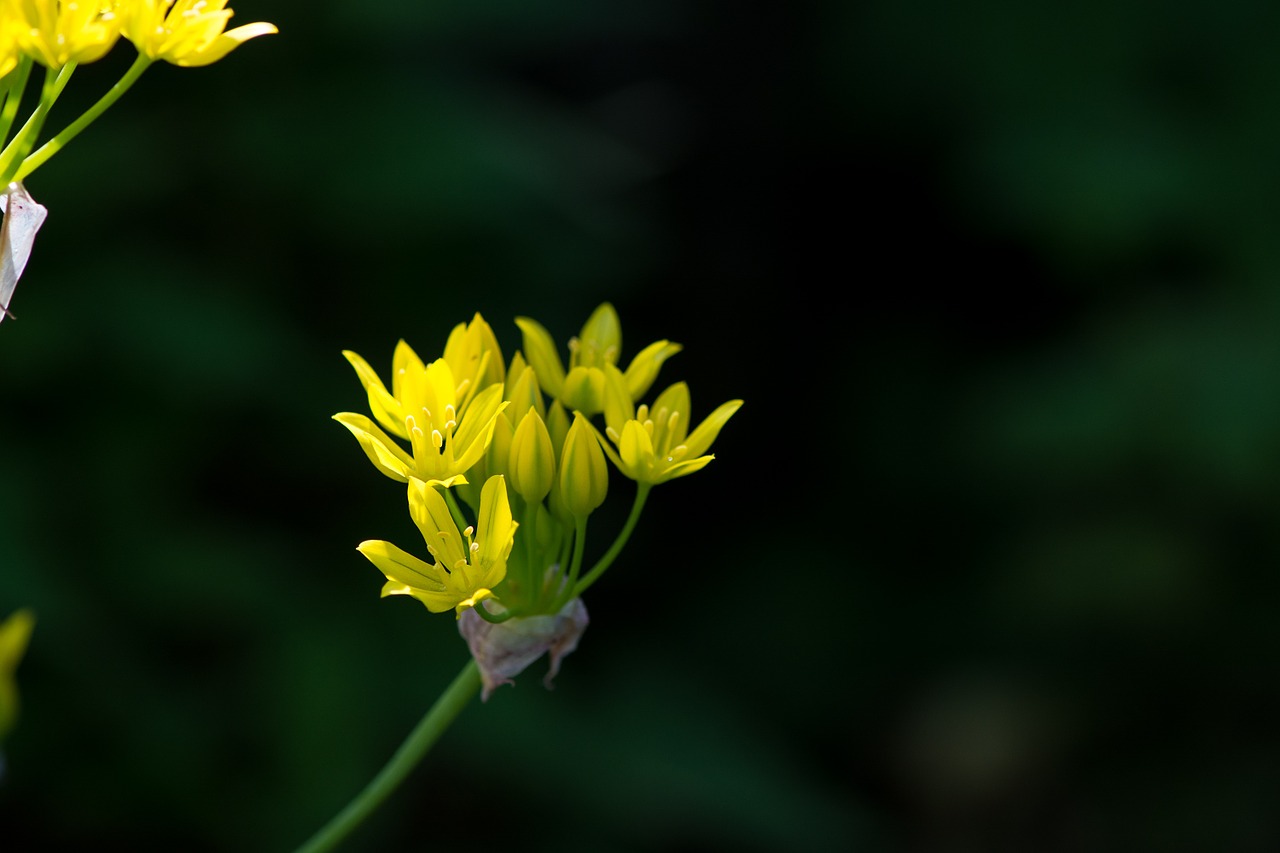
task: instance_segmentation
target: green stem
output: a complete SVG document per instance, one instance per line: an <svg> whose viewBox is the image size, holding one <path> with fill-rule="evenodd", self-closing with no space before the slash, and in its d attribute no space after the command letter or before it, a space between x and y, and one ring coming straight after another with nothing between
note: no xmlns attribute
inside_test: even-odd
<svg viewBox="0 0 1280 853"><path fill-rule="evenodd" d="M16 175L39 135L49 112L75 68L74 63L68 63L56 72L50 68L46 69L45 77L41 92L40 102L24 124L0 153L0 186L6 186L12 180L20 180Z"/></svg>
<svg viewBox="0 0 1280 853"><path fill-rule="evenodd" d="M491 614L485 607L482 601L475 604L473 608L480 617L491 624L500 624L515 616L514 611L508 610L499 615Z"/></svg>
<svg viewBox="0 0 1280 853"><path fill-rule="evenodd" d="M611 564L625 545L637 523L652 485L648 483L637 483L637 490L633 505L624 527L608 550L582 580L573 588L572 597L578 597L596 581Z"/></svg>
<svg viewBox="0 0 1280 853"><path fill-rule="evenodd" d="M3 109L0 113L0 146L7 139L21 102L33 63L32 59L24 54L19 61L19 65L6 76L5 83L5 98Z"/></svg>
<svg viewBox="0 0 1280 853"><path fill-rule="evenodd" d="M578 594L577 585L584 554L587 522L587 516L575 517L574 530L574 546L571 564L564 587L555 602L551 612L556 613L569 601Z"/></svg>
<svg viewBox="0 0 1280 853"><path fill-rule="evenodd" d="M154 60L140 53L134 62L118 82L101 98L77 119L25 159L16 174L15 179L22 180L56 153L103 113L131 87Z"/></svg>
<svg viewBox="0 0 1280 853"><path fill-rule="evenodd" d="M526 500L522 497L518 497L522 510L523 528L516 533L521 544L524 562L524 590L519 600L523 602L523 609L531 609L536 612L542 600L544 572L537 547L537 522L538 504Z"/></svg>
<svg viewBox="0 0 1280 853"><path fill-rule="evenodd" d="M384 801L418 763L479 689L481 683L477 664L472 659L435 702L385 766L363 791L309 840L297 849L294 853L319 853L333 849L339 843Z"/></svg>
<svg viewBox="0 0 1280 853"><path fill-rule="evenodd" d="M463 513L451 489L442 489L446 502L455 525L460 533L463 533L470 524Z"/></svg>

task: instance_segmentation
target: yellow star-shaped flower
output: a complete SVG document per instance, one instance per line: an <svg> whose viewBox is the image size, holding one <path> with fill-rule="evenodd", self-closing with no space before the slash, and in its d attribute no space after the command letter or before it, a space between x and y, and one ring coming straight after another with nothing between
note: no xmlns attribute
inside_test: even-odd
<svg viewBox="0 0 1280 853"><path fill-rule="evenodd" d="M343 412L333 416L354 434L368 457L381 472L402 483L415 478L446 487L467 482L462 475L480 460L492 438L496 416L505 408L502 384L492 384L464 401L468 389L458 384L448 363L443 357L426 366L408 344L400 340L393 357L392 387L390 393L369 364L355 352L343 351L365 388L375 422L364 415ZM410 442L412 454L406 452L387 433Z"/></svg>
<svg viewBox="0 0 1280 853"><path fill-rule="evenodd" d="M618 469L631 480L652 485L697 472L715 457L706 453L724 425L742 404L743 400L733 400L723 404L689 433L691 402L686 383L678 382L661 393L652 406L642 405L634 410L624 377L615 367L608 371L607 403L605 408L606 434L614 446L602 441L602 447Z"/></svg>
<svg viewBox="0 0 1280 853"><path fill-rule="evenodd" d="M518 523L513 520L503 476L495 475L487 480L482 490L476 529L458 530L445 500L436 489L415 478L409 485L410 514L423 536L434 563L430 564L383 540L363 541L357 549L388 577L381 595L409 595L419 600L433 613L455 609L459 617L465 609L493 596L493 590L506 576L507 560L511 552Z"/></svg>

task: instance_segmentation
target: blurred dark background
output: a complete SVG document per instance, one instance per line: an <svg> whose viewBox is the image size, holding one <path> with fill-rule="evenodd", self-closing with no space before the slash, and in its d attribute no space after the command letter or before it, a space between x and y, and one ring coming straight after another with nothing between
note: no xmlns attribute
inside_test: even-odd
<svg viewBox="0 0 1280 853"><path fill-rule="evenodd" d="M587 598L593 623L548 693L541 663L483 705L475 701L408 781L343 849L377 851L513 846L556 851L1265 851L1280 847L1276 565L1280 552L1280 9L1266 2L1021 4L875 1L767 5L724 2L320 2L237 0L235 24L268 19L281 28L204 70L155 66L121 102L26 183L50 212L0 335L0 616L29 605L39 621L18 677L25 705L0 784L0 850L286 851L303 841L371 778L467 657L453 623L405 600L379 600L380 578L353 549L365 537L414 541L400 491L373 470L331 414L365 405L341 349L356 349L385 374L398 338L434 355L452 326L480 310L511 354L520 343L513 317L533 315L563 341L606 299L622 316L625 359L658 337L685 344L658 382L689 381L697 419L728 398L745 398L703 473L659 487L625 556ZM77 72L50 124L68 121L122 73L133 54L127 45ZM595 535L620 522L631 493L618 481Z"/></svg>

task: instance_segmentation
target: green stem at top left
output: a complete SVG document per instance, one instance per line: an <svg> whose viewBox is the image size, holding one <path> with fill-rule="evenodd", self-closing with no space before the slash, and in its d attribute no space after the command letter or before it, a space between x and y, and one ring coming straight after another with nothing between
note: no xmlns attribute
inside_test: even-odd
<svg viewBox="0 0 1280 853"><path fill-rule="evenodd" d="M154 61L148 57L140 53L134 62L118 82L91 107L54 137L24 159L14 175L13 179L21 181L56 153L103 113L121 97Z"/></svg>

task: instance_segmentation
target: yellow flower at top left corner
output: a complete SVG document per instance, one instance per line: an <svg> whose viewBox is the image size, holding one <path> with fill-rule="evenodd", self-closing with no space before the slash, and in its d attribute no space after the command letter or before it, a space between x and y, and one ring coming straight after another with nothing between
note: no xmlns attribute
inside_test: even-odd
<svg viewBox="0 0 1280 853"><path fill-rule="evenodd" d="M234 11L226 8L226 0L126 0L120 4L121 30L126 39L133 43L140 54L152 60L163 60L182 67L197 67L211 64L221 59L244 42L259 36L278 33L277 26L266 22L255 22L224 31Z"/></svg>
<svg viewBox="0 0 1280 853"><path fill-rule="evenodd" d="M115 11L118 3L107 0L0 0L0 7L4 17L10 19L11 35L19 51L28 55L46 67L56 70L70 63L84 64L99 60L115 45L120 33L120 20Z"/></svg>
<svg viewBox="0 0 1280 853"><path fill-rule="evenodd" d="M502 399L504 384L491 384L463 402L464 392L444 357L425 365L408 344L400 340L393 357L392 383L390 392L362 356L348 350L343 353L354 368L366 392L373 418L347 411L333 416L355 436L368 457L378 470L395 481L408 483L412 477L445 488L467 482L463 474L480 460L492 440L496 418L508 404ZM405 451L392 437L409 441L411 453Z"/></svg>

